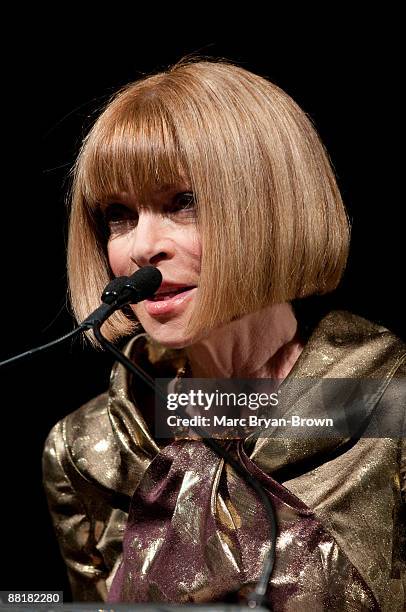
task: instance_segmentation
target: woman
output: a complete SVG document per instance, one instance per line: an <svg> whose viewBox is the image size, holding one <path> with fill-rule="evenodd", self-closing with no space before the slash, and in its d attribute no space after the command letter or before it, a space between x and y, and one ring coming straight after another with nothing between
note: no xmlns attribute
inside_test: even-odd
<svg viewBox="0 0 406 612"><path fill-rule="evenodd" d="M103 287L113 276L128 275L145 265L157 266L164 280L156 296L112 316L103 327L104 335L113 340L132 333L125 352L154 377L239 378L280 378L290 389L297 378L368 378L381 380L372 406L399 401L387 383L394 377L405 376L405 346L390 331L344 311L331 311L312 327L300 325L294 300L335 290L346 264L349 236L348 222L328 157L309 119L286 93L261 77L226 62L185 61L167 71L128 85L111 100L85 139L74 172L68 262L72 302L79 321L98 306ZM44 481L63 556L67 564L75 600L199 602L242 598L258 579L271 544L268 519L254 492L200 440L154 440L153 394L116 363L108 391L59 422L49 435L44 454ZM230 452L263 484L275 507L278 525L275 566L267 593L274 610L401 610L403 605L400 517L404 481L402 444L396 439L267 438L230 441ZM312 407L301 404L302 415Z"/></svg>

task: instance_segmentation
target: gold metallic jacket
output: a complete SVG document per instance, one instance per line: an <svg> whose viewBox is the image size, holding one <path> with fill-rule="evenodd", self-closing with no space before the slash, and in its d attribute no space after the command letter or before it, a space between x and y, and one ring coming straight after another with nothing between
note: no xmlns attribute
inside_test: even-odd
<svg viewBox="0 0 406 612"><path fill-rule="evenodd" d="M199 440L155 441L152 436L154 397L143 383L134 382L121 364L114 365L109 390L58 422L47 438L43 459L44 481L54 526L69 573L74 600L197 602L225 600L232 594L244 595L259 578L264 558L270 546L269 526L260 501L238 475ZM276 562L267 593L275 611L314 611L403 610L405 603L405 538L406 464L406 440L401 438L362 438L352 441L335 438L265 438L253 441L231 440L230 451L260 480L275 506L278 526ZM374 402L405 407L406 397L393 394L388 383L394 377L406 377L406 345L386 329L345 311L332 311L319 322L286 380L290 378L376 378L382 383ZM130 340L125 353L156 377L173 377L185 363L184 352L165 349L155 344L143 333Z"/></svg>

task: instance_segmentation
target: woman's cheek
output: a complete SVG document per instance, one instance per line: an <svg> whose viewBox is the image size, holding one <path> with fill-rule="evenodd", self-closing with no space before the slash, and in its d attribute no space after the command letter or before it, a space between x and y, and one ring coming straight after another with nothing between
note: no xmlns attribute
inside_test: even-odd
<svg viewBox="0 0 406 612"><path fill-rule="evenodd" d="M190 238L187 244L187 250L192 258L200 261L202 254L202 245L200 235L195 231Z"/></svg>
<svg viewBox="0 0 406 612"><path fill-rule="evenodd" d="M130 261L125 242L121 240L117 237L118 238L112 239L108 242L107 251L108 258L110 266L115 276L120 276L129 274L129 263Z"/></svg>

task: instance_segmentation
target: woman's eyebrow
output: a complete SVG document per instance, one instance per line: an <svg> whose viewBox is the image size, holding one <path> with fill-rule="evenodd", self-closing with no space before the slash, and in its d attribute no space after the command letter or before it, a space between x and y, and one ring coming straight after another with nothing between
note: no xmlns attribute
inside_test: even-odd
<svg viewBox="0 0 406 612"><path fill-rule="evenodd" d="M100 206L105 206L112 203L120 203L128 205L137 205L136 200L134 196L131 196L127 193L123 192L117 193L119 192L111 192L113 193L108 193L98 198L97 203Z"/></svg>

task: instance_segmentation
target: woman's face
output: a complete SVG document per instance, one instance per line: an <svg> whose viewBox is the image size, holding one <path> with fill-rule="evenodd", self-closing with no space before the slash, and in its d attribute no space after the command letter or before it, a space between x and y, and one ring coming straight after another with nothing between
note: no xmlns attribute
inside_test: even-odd
<svg viewBox="0 0 406 612"><path fill-rule="evenodd" d="M156 294L157 298L145 300L131 307L147 333L157 341L168 347L181 348L193 343L194 338L186 337L185 328L195 304L199 281L201 258L201 243L197 230L195 208L193 194L185 183L166 186L152 190L142 208L132 195L123 193L100 207L110 234L108 245L108 257L112 271L116 276L129 275L141 267L152 265L159 269L163 277L161 286Z"/></svg>

